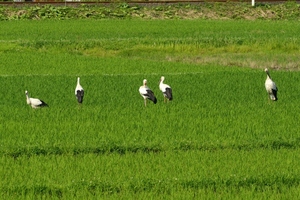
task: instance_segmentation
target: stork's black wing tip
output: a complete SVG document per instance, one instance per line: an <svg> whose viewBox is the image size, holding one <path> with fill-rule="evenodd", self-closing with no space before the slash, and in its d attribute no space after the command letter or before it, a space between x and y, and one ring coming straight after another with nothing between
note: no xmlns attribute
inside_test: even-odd
<svg viewBox="0 0 300 200"><path fill-rule="evenodd" d="M41 100L42 103L38 106L40 107L49 107L49 105L48 104Z"/></svg>

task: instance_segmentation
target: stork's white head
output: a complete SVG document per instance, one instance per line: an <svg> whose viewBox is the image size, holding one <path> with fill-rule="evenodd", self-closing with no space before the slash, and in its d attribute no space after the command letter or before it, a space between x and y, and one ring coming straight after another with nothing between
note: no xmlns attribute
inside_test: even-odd
<svg viewBox="0 0 300 200"><path fill-rule="evenodd" d="M145 78L143 81L143 85L146 85L147 84L147 80Z"/></svg>
<svg viewBox="0 0 300 200"><path fill-rule="evenodd" d="M163 82L165 78L166 77L162 76L161 77L160 81Z"/></svg>
<svg viewBox="0 0 300 200"><path fill-rule="evenodd" d="M265 68L265 73L266 71L267 77L271 78L270 77L270 76L268 68Z"/></svg>
<svg viewBox="0 0 300 200"><path fill-rule="evenodd" d="M28 95L28 91L26 89L25 94Z"/></svg>

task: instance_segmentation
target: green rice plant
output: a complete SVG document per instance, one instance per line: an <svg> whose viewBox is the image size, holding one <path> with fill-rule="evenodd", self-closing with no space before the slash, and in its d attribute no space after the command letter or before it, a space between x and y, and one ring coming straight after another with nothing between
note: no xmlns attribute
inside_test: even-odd
<svg viewBox="0 0 300 200"><path fill-rule="evenodd" d="M2 93L0 104L0 170L1 178L0 193L4 199L27 199L38 198L61 199L104 198L115 199L190 199L195 198L218 199L254 199L297 198L299 194L299 146L298 121L298 87L299 78L298 66L290 66L289 62L297 63L298 25L293 22L259 22L190 21L186 20L162 21L118 20L106 21L46 21L2 22L0 50L1 69L0 78ZM279 89L277 102L270 102L264 86L266 76L262 68L268 67ZM144 78L148 79L148 84L158 99L157 105L149 102L146 108L138 90ZM163 74L173 89L174 100L163 104L163 96L158 87L159 79ZM49 108L33 109L26 104L25 89L33 97L40 98L49 104ZM83 104L78 106L74 93L78 75L85 92ZM269 66L270 62L280 63L280 70L276 70L277 65ZM117 30L124 27L122 32ZM285 32L281 27L285 25Z"/></svg>

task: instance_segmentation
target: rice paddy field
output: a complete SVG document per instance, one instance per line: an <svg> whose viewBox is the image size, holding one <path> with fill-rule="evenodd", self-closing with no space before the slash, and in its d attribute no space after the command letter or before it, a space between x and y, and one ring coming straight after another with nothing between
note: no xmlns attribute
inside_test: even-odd
<svg viewBox="0 0 300 200"><path fill-rule="evenodd" d="M0 117L0 191L2 199L300 199L300 182L299 83L300 25L298 21L194 20L132 20L92 20L0 21L0 82L1 86ZM279 89L277 102L270 101L264 87L266 66ZM146 108L138 90L145 78L158 99L157 105L149 101ZM158 85L161 76L165 76L165 82L172 87L174 100L164 104ZM49 104L49 108L33 109L26 104L25 89L33 98L39 98ZM83 105L78 105L74 93L77 77L81 77L81 84L85 90Z"/></svg>

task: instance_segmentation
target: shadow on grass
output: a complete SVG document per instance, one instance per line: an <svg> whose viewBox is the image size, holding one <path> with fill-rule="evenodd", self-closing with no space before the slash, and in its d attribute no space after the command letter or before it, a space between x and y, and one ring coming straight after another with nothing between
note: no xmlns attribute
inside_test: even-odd
<svg viewBox="0 0 300 200"><path fill-rule="evenodd" d="M136 153L160 153L168 151L212 151L210 152L226 150L246 151L250 151L260 149L269 149L273 150L288 149L296 149L300 148L300 138L293 141L276 140L259 143L230 144L225 145L223 144L204 144L189 142L179 142L177 146L167 147L163 147L159 145L130 145L126 146L118 145L106 145L95 147L69 147L71 148L63 147L38 147L36 146L28 148L18 148L4 151L0 152L0 155L8 157L17 158L23 156L29 157L34 156L41 156L56 155L60 156L65 155L70 155L72 156L88 154L102 155L107 154L120 154L120 155Z"/></svg>
<svg viewBox="0 0 300 200"><path fill-rule="evenodd" d="M269 177L228 178L224 178L216 179L212 178L194 179L182 179L178 180L170 179L161 179L147 178L129 181L125 184L121 182L99 181L93 182L87 181L83 182L81 181L72 183L72 184L63 186L47 185L47 184L27 186L4 186L0 187L0 192L9 196L11 195L16 196L27 196L55 198L59 199L69 197L76 197L77 194L84 194L97 197L102 196L108 196L116 194L129 193L137 194L141 193L142 194L146 192L158 194L171 194L175 187L177 191L181 192L185 191L194 192L202 190L209 192L224 192L224 190L231 191L243 191L247 190L253 192L268 192L266 191L280 192L284 188L286 189L299 186L300 182L300 177L289 177L273 176Z"/></svg>

